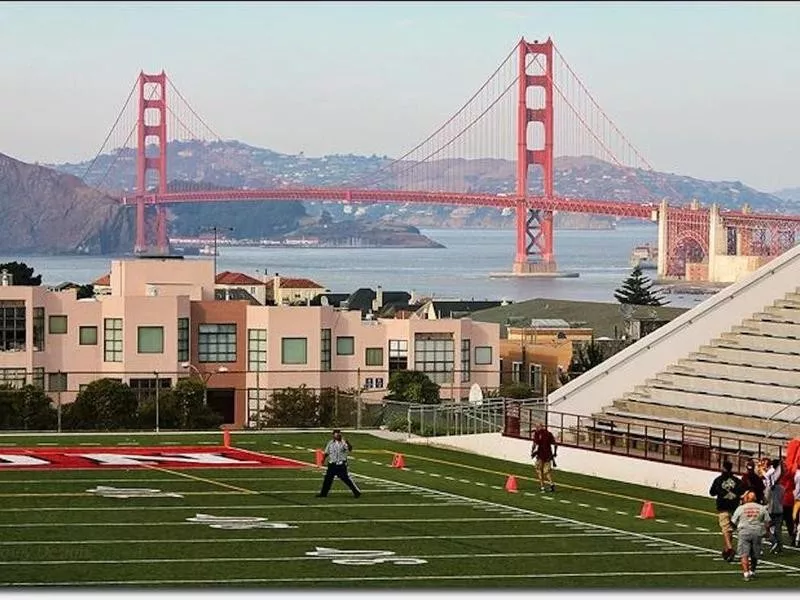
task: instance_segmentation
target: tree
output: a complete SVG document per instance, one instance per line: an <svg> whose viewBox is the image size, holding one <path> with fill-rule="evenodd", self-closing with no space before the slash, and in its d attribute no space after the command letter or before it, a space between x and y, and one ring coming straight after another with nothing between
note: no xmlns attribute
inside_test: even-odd
<svg viewBox="0 0 800 600"><path fill-rule="evenodd" d="M430 404L436 404L440 402L440 386L431 381L426 374L418 371L404 370L393 372L386 387L390 392L385 398L385 400L411 403Z"/></svg>
<svg viewBox="0 0 800 600"><path fill-rule="evenodd" d="M584 373L603 362L605 358L602 348L592 339L589 344L582 345L578 347L573 357L570 367L570 372L576 374L580 374Z"/></svg>
<svg viewBox="0 0 800 600"><path fill-rule="evenodd" d="M108 378L103 378L92 382L78 394L77 399L66 407L63 416L65 428L72 429L93 429L100 430L133 429L139 425L138 402L136 395L128 385Z"/></svg>
<svg viewBox="0 0 800 600"><path fill-rule="evenodd" d="M41 275L34 276L34 268L30 267L26 264L21 262L14 261L0 264L0 272L6 270L12 277L12 285L29 286L37 286L41 285Z"/></svg>
<svg viewBox="0 0 800 600"><path fill-rule="evenodd" d="M639 305L660 306L669 304L664 298L662 292L652 290L653 283L648 277L643 274L639 265L634 267L632 272L619 288L615 291L614 296L621 304Z"/></svg>
<svg viewBox="0 0 800 600"><path fill-rule="evenodd" d="M533 398L535 394L531 386L523 382L513 382L511 383L506 383L501 385L498 391L498 397L516 399L524 399Z"/></svg>
<svg viewBox="0 0 800 600"><path fill-rule="evenodd" d="M57 422L57 412L50 399L41 388L30 385L26 385L21 388L14 388L6 387L0 388L0 429L39 430L55 429Z"/></svg>
<svg viewBox="0 0 800 600"><path fill-rule="evenodd" d="M94 297L94 284L83 284L78 287L76 294L76 299L90 298Z"/></svg>
<svg viewBox="0 0 800 600"><path fill-rule="evenodd" d="M315 392L304 385L296 388L286 388L273 392L271 398L270 409L264 419L265 425L269 427L319 427L329 424L322 422L322 414L320 398Z"/></svg>
<svg viewBox="0 0 800 600"><path fill-rule="evenodd" d="M187 378L178 380L174 387L160 392L158 405L159 411L159 428L164 429L199 430L218 428L223 422L223 417L207 405L204 401L205 384L195 379ZM151 397L142 403L139 409L139 418L140 426L145 429L151 429L155 427L155 398Z"/></svg>

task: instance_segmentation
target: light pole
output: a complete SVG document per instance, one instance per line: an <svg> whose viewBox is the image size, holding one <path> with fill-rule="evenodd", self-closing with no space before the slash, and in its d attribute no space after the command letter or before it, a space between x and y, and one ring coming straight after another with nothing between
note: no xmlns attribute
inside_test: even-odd
<svg viewBox="0 0 800 600"><path fill-rule="evenodd" d="M235 229L232 227L225 227L214 226L203 229L205 231L213 231L214 236L213 239L213 253L214 275L214 281L216 285L217 265L217 250L218 232L225 231L231 232Z"/></svg>
<svg viewBox="0 0 800 600"><path fill-rule="evenodd" d="M58 433L62 433L62 394L60 384L57 394L57 429ZM61 370L58 371L60 381Z"/></svg>
<svg viewBox="0 0 800 600"><path fill-rule="evenodd" d="M188 370L193 371L200 377L204 384L203 395L203 399L204 405L207 405L207 396L208 382L215 372L202 373L197 367L189 362L181 362L181 367ZM224 366L219 366L216 371L216 373L223 373L228 372L228 368Z"/></svg>
<svg viewBox="0 0 800 600"><path fill-rule="evenodd" d="M160 389L159 380L159 373L156 371L154 371L156 388L155 391L155 431L157 434L160 433L159 404L159 387Z"/></svg>

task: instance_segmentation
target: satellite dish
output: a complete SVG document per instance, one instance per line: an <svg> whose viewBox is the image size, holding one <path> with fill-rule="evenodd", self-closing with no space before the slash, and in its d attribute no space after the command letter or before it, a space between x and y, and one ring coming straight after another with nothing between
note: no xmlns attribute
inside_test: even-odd
<svg viewBox="0 0 800 600"><path fill-rule="evenodd" d="M470 404L477 406L481 406L483 402L483 395L481 387L478 383L474 383L470 388L469 399Z"/></svg>

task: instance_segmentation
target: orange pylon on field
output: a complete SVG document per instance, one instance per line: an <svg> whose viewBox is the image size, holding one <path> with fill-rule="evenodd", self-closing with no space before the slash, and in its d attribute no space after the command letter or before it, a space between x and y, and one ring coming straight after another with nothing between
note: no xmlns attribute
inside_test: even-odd
<svg viewBox="0 0 800 600"><path fill-rule="evenodd" d="M650 501L644 501L641 509L640 516L641 519L655 519L655 513L653 503Z"/></svg>
<svg viewBox="0 0 800 600"><path fill-rule="evenodd" d="M518 491L517 478L513 475L508 475L507 480L505 486L505 490L510 493L517 493Z"/></svg>
<svg viewBox="0 0 800 600"><path fill-rule="evenodd" d="M319 467L323 466L324 460L324 452L320 449L316 449L315 454L315 463L317 467Z"/></svg>
<svg viewBox="0 0 800 600"><path fill-rule="evenodd" d="M392 461L391 468L405 469L405 464L403 455L399 453L395 453Z"/></svg>
<svg viewBox="0 0 800 600"><path fill-rule="evenodd" d="M224 430L223 428L223 446L226 447L230 447L231 443L231 434L229 429L225 428Z"/></svg>

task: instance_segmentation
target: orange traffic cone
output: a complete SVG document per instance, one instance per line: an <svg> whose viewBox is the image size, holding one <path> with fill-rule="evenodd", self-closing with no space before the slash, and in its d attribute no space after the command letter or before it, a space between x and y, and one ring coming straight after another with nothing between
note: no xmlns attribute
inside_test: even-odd
<svg viewBox="0 0 800 600"><path fill-rule="evenodd" d="M505 491L512 493L517 493L518 491L517 482L516 477L512 475L508 475L507 480L505 486Z"/></svg>
<svg viewBox="0 0 800 600"><path fill-rule="evenodd" d="M231 443L231 437L230 430L226 428L224 429L223 430L223 443L224 447L230 447Z"/></svg>
<svg viewBox="0 0 800 600"><path fill-rule="evenodd" d="M403 455L395 452L391 466L392 468L403 469L405 468L405 464Z"/></svg>
<svg viewBox="0 0 800 600"><path fill-rule="evenodd" d="M641 519L654 519L655 515L653 503L650 501L644 501L641 509L640 516Z"/></svg>
<svg viewBox="0 0 800 600"><path fill-rule="evenodd" d="M319 467L323 466L324 460L324 452L320 449L316 449L315 454L315 462L317 467Z"/></svg>

